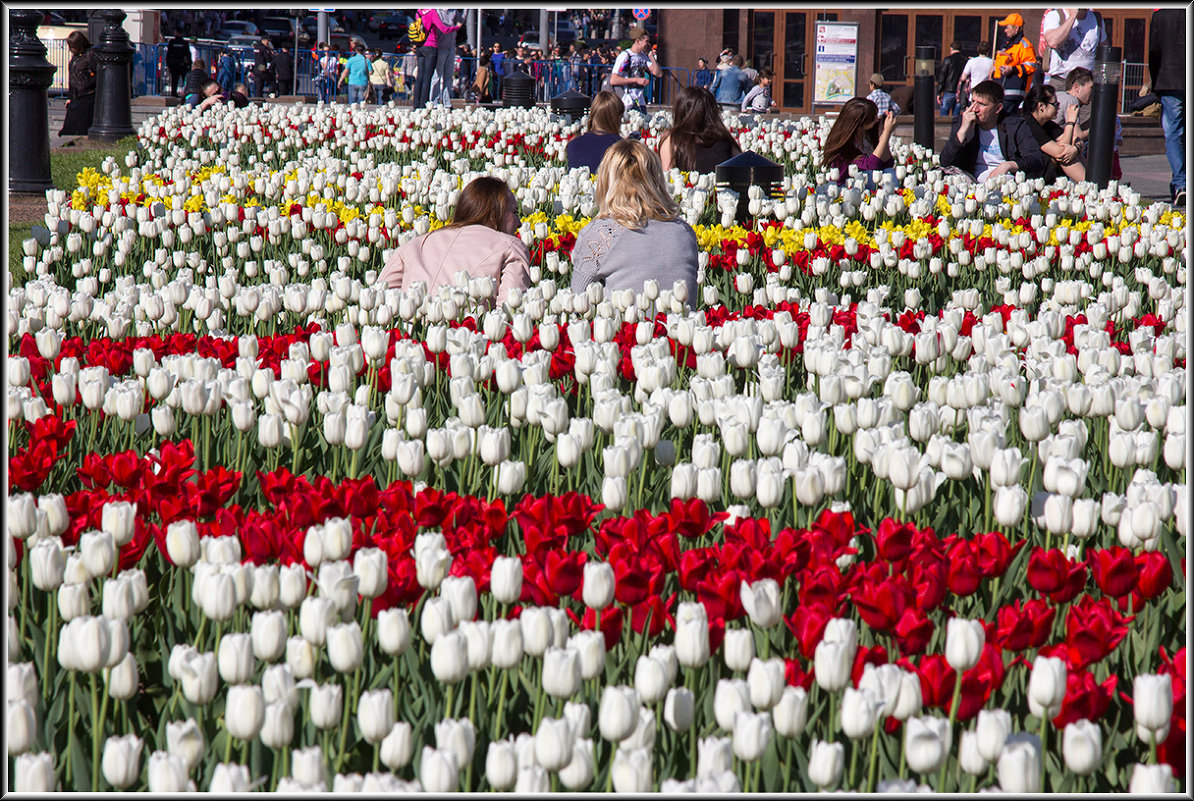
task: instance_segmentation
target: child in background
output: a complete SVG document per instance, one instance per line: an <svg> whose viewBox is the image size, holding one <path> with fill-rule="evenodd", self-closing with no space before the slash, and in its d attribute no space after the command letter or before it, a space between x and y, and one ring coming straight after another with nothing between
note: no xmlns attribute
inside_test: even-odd
<svg viewBox="0 0 1194 801"><path fill-rule="evenodd" d="M774 73L769 67L760 71L755 84L744 97L741 106L741 112L752 111L756 113L766 113L777 106L771 95L771 85Z"/></svg>

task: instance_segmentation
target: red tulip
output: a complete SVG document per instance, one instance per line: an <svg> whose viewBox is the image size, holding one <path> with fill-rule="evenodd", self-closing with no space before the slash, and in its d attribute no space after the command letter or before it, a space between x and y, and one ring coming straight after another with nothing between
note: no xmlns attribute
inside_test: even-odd
<svg viewBox="0 0 1194 801"><path fill-rule="evenodd" d="M976 534L973 539L976 547L978 567L984 577L992 578L1002 576L1006 571L1011 561L1027 543L1027 540L1018 540L1014 546L1009 544L1007 539L1002 532L994 532Z"/></svg>
<svg viewBox="0 0 1194 801"><path fill-rule="evenodd" d="M975 717L990 699L993 693L1001 687L1005 677L1005 670L1000 650L990 643L985 643L977 664L963 674L957 714L957 720L964 721ZM949 713L948 704L944 709Z"/></svg>
<svg viewBox="0 0 1194 801"><path fill-rule="evenodd" d="M1093 600L1089 595L1085 595L1070 607L1066 620L1065 656L1070 670L1079 670L1102 659L1115 649L1128 632L1127 622L1132 618L1118 614L1106 599Z"/></svg>
<svg viewBox="0 0 1194 801"><path fill-rule="evenodd" d="M894 633L901 653L907 655L923 653L934 631L933 623L920 611L909 608L905 610L896 625Z"/></svg>
<svg viewBox="0 0 1194 801"><path fill-rule="evenodd" d="M897 521L891 518L884 518L880 523L877 531L873 533L876 545L876 551L880 559L891 562L898 562L906 558L910 552L913 535L916 530L911 523Z"/></svg>
<svg viewBox="0 0 1194 801"><path fill-rule="evenodd" d="M1159 596L1171 585L1173 578L1173 572L1168 556L1158 551L1140 553L1135 558L1135 564L1138 571L1137 590L1144 599L1150 600Z"/></svg>
<svg viewBox="0 0 1194 801"><path fill-rule="evenodd" d="M1032 550L1027 570L1027 580L1029 585L1055 603L1065 603L1075 598L1085 585L1087 569L1085 563L1069 561L1059 549L1052 549L1047 552L1038 547Z"/></svg>
<svg viewBox="0 0 1194 801"><path fill-rule="evenodd" d="M943 654L930 654L923 657L918 665L913 667L904 660L900 660L910 669L914 669L920 678L923 704L928 708L946 709L951 699L957 675L953 668L948 664Z"/></svg>
<svg viewBox="0 0 1194 801"><path fill-rule="evenodd" d="M631 610L631 625L634 632L641 634L646 627L649 637L657 637L666 626L674 629L675 623L674 617L668 612L667 607L674 606L677 596L673 594L666 603L659 595L652 595L643 603L635 605Z"/></svg>
<svg viewBox="0 0 1194 801"><path fill-rule="evenodd" d="M818 604L802 605L799 610L784 618L785 623L796 639L801 653L808 660L813 660L817 644L822 640L827 623L835 615L828 607Z"/></svg>
<svg viewBox="0 0 1194 801"><path fill-rule="evenodd" d="M880 631L889 631L896 625L906 609L914 604L913 592L902 575L878 581L868 580L860 582L858 587L851 593L851 598L864 623L874 629Z"/></svg>
<svg viewBox="0 0 1194 801"><path fill-rule="evenodd" d="M678 572L679 584L682 589L694 593L698 584L709 576L718 566L716 549L705 547L685 550L680 556Z"/></svg>
<svg viewBox="0 0 1194 801"><path fill-rule="evenodd" d="M1114 546L1105 549L1095 550L1089 553L1088 558L1095 583L1103 594L1114 598L1118 598L1128 594L1135 588L1138 577L1138 567L1130 550L1119 546Z"/></svg>
<svg viewBox="0 0 1194 801"><path fill-rule="evenodd" d="M962 539L955 539L947 551L947 584L951 593L962 597L966 597L974 593L978 588L981 578L973 545L969 541Z"/></svg>
<svg viewBox="0 0 1194 801"><path fill-rule="evenodd" d="M915 592L916 607L922 612L927 613L935 609L943 603L948 585L947 567L943 562L925 553L923 560L913 556L910 576Z"/></svg>
<svg viewBox="0 0 1194 801"><path fill-rule="evenodd" d="M785 683L791 686L800 687L808 691L811 689L814 678L814 673L811 669L806 671L798 659L785 659Z"/></svg>
<svg viewBox="0 0 1194 801"><path fill-rule="evenodd" d="M1017 598L1010 604L998 609L996 633L992 640L1002 648L1011 651L1020 651L1030 648L1040 648L1049 637L1057 612L1057 607L1042 599L1033 599L1023 603Z"/></svg>
<svg viewBox="0 0 1194 801"><path fill-rule="evenodd" d="M542 564L547 578L548 585L555 594L562 596L572 595L580 589L583 573L583 568L587 555L582 551L548 551Z"/></svg>
<svg viewBox="0 0 1194 801"><path fill-rule="evenodd" d="M1093 721L1099 720L1107 710L1114 693L1118 680L1117 676L1111 675L1100 684L1088 670L1080 670L1067 672L1066 691L1059 714L1053 720L1054 725L1059 731L1070 723L1083 718Z"/></svg>

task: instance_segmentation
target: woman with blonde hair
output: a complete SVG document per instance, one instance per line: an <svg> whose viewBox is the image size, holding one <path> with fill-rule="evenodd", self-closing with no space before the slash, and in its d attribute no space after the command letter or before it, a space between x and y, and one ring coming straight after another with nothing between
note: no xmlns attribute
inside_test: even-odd
<svg viewBox="0 0 1194 801"><path fill-rule="evenodd" d="M465 271L472 277L493 277L498 283L497 302L502 303L512 288L526 289L529 285L529 250L516 233L519 223L517 200L504 181L484 175L464 187L458 200L451 224L408 241L399 247L388 259L378 279L379 283L390 287L408 289L417 281L424 282L429 293L434 293L439 287L451 284L457 272Z"/></svg>
<svg viewBox="0 0 1194 801"><path fill-rule="evenodd" d="M621 139L620 132L621 122L625 109L623 101L613 92L604 90L597 93L591 104L587 132L571 139L566 146L566 154L569 168L588 167L591 172L596 172L607 149Z"/></svg>
<svg viewBox="0 0 1194 801"><path fill-rule="evenodd" d="M695 232L679 215L679 206L671 195L657 154L638 140L622 139L608 148L598 170L595 191L598 214L578 234L572 251L573 265L572 291L581 293L590 283L603 282L607 291L629 289L641 294L648 279L654 279L660 289L671 289L678 280L686 289L685 302L691 307L695 302L697 290L698 251Z"/></svg>

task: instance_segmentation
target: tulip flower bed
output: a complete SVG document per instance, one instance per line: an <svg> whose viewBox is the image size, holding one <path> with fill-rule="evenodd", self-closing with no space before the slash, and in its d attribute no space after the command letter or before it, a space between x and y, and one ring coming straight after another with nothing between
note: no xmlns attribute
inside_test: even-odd
<svg viewBox="0 0 1194 801"><path fill-rule="evenodd" d="M220 119L174 108L141 127L140 149L50 196L46 222L25 244L24 279L8 293L8 766L17 790L720 791L891 790L1109 792L1186 789L1187 277L1186 217L1123 188L1008 180L992 188L955 184L918 147L896 143L896 180L835 184L818 163L827 121L770 122L739 134L742 145L785 164L784 197L751 196L749 224L734 224L737 198L698 174L668 176L701 246L700 297L650 283L642 293L569 290L573 236L595 212L591 175L562 165L563 144L576 129L537 111L437 111L301 106L239 109ZM375 285L386 251L449 220L460 186L483 172L505 177L519 199L534 284L494 308L492 281L465 278L433 295ZM628 127L653 144L668 119L631 113Z"/></svg>

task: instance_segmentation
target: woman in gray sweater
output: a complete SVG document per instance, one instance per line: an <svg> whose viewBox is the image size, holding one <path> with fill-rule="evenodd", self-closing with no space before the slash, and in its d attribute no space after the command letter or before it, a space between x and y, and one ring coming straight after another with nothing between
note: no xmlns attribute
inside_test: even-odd
<svg viewBox="0 0 1194 801"><path fill-rule="evenodd" d="M697 301L698 250L695 232L679 215L679 206L671 195L657 154L638 140L624 139L610 146L602 160L597 175L595 195L599 213L578 234L572 251L573 265L572 291L581 293L592 282L604 283L607 291L630 289L642 294L646 279L655 279L660 290L671 290L676 281L683 281L686 293L685 301L691 309Z"/></svg>

